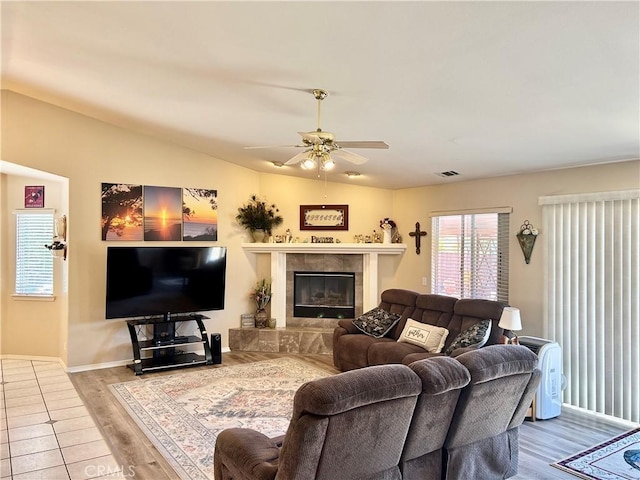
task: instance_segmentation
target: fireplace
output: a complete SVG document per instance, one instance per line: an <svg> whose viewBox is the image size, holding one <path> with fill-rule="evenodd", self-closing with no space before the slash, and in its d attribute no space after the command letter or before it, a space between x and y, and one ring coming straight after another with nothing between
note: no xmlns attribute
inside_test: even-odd
<svg viewBox="0 0 640 480"><path fill-rule="evenodd" d="M320 318L355 318L355 272L330 272L294 271L293 317Z"/></svg>
<svg viewBox="0 0 640 480"><path fill-rule="evenodd" d="M380 290L378 282L379 258L383 256L403 254L407 248L405 244L352 244L348 243L316 244L303 242L301 243L246 243L241 246L246 252L257 254L268 254L270 261L270 272L272 283L271 317L277 319L277 328L292 327L334 328L337 323L336 319L293 317L293 273L299 271L355 272L355 317L377 306L380 300Z"/></svg>

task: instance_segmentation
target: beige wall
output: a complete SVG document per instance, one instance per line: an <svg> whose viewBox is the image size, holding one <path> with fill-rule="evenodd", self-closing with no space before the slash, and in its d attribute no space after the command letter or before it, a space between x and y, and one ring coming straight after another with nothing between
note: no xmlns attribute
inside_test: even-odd
<svg viewBox="0 0 640 480"><path fill-rule="evenodd" d="M68 344L66 362L72 368L132 359L129 336L124 321L104 319L106 242L100 241L100 187L102 182L137 183L147 185L209 188L218 189L219 217L218 244L228 248L226 307L224 311L206 312L212 319L206 321L208 332L222 332L224 348L228 345L228 328L239 326L241 314L253 310L247 294L258 277L261 262L256 255L245 253L240 246L250 238L234 221L236 210L253 192L265 195L281 208L285 221L280 231L291 228L297 236L300 203L347 203L350 207L352 229L340 239L348 242L354 233L368 233L376 227L379 219L392 213L392 193L386 190L332 185L327 186L328 197L324 198L324 182L261 174L203 154L126 130L5 90L2 100L2 160L68 177L69 225L68 288L68 320L58 333ZM25 336L3 331L3 354L17 354L25 351ZM34 302L23 302L33 318L42 316ZM19 325L20 319L6 315L1 318L2 326ZM14 263L12 249L5 249L2 258L5 264ZM0 209L5 216L10 207L4 200ZM154 245L175 244L180 242L154 242ZM35 355L45 355L41 352L28 351Z"/></svg>
<svg viewBox="0 0 640 480"><path fill-rule="evenodd" d="M59 328L61 358L72 368L132 359L131 346L124 321L104 319L106 242L100 240L100 186L102 182L138 183L145 185L209 188L218 189L219 213L219 244L229 249L225 311L207 312L211 319L206 321L208 331L223 333L223 346L228 346L228 329L239 325L240 315L252 309L247 293L259 276L264 275L269 263L244 251L240 246L249 236L234 223L236 209L253 193L264 195L280 208L285 219L281 232L290 227L294 236L309 237L308 233L299 231L299 204L349 204L350 228L348 232L324 233L348 242L358 233L367 234L377 227L380 219L389 216L395 219L409 248L403 256L381 256L379 289L402 287L427 292L429 287L421 284L422 277L430 278L430 235L424 242L421 255L417 257L409 234L417 220L429 232L431 211L508 205L513 207L512 226L513 233L525 218L539 226L541 217L537 196L558 193L624 189L638 186L640 161L618 164L395 191L329 183L315 179L300 179L273 174L261 174L203 154L126 130L24 96L4 91L2 101L2 147L0 159L59 175L68 178L69 256L67 263L68 309ZM542 317L542 248L537 244L530 265L525 265L514 236L511 243L511 303L522 308L526 333L540 335ZM0 312L3 354L15 354L23 350L27 336L13 329L21 320L6 312L7 265L15 260L0 236L2 301ZM6 220L10 208L4 183L0 193L0 215ZM37 305L31 304L31 317L39 316ZM155 246L180 242L154 242ZM66 341L68 355L62 350Z"/></svg>
<svg viewBox="0 0 640 480"><path fill-rule="evenodd" d="M539 196L631 189L640 187L640 160L603 165L559 170L523 175L517 175L428 187L400 190L394 192L394 218L403 226L412 227L417 220L428 234L424 251L418 258L413 251L405 255L392 282L396 285L425 292L430 290L430 267L431 212L508 206L513 208L510 223L512 233L509 248L509 303L521 309L523 321L523 334L538 336L544 336L543 321L544 230L542 226L542 211L538 203ZM530 263L526 264L515 235L524 220L528 220L540 230L540 235L534 248ZM427 277L427 286L421 286L422 277Z"/></svg>
<svg viewBox="0 0 640 480"><path fill-rule="evenodd" d="M3 280L2 301L2 337L1 352L17 355L36 355L46 357L65 358L63 346L67 340L64 336L67 310L66 263L61 260L54 260L54 302L26 300L22 297L12 297L15 287L15 262L9 261L3 262L2 276ZM4 250L3 259L8 252L15 252L16 244L16 235L15 220L12 211L24 208L24 187L28 185L45 185L45 208L55 210L55 218L66 213L65 193L66 187L65 181L54 181L37 178L2 174L3 193L3 215L7 221L3 225L2 233ZM17 338L23 338L19 343L11 340Z"/></svg>

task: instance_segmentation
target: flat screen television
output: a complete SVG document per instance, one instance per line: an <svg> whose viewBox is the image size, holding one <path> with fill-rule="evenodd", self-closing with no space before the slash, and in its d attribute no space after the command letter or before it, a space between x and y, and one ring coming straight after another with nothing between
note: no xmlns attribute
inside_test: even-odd
<svg viewBox="0 0 640 480"><path fill-rule="evenodd" d="M224 309L226 264L226 247L107 247L106 319L157 316L169 317L174 314L188 314L203 311Z"/></svg>

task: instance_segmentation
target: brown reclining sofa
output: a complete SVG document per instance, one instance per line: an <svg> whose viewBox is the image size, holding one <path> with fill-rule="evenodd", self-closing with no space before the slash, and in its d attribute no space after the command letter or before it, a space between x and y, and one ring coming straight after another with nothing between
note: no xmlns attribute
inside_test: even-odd
<svg viewBox="0 0 640 480"><path fill-rule="evenodd" d="M382 293L379 307L389 312L400 314L400 320L383 338L376 338L366 334L356 328L351 319L341 319L333 333L333 356L334 364L341 372L369 366L394 363L408 365L416 361L443 353L429 353L420 346L397 341L401 334L408 318L419 322L446 328L449 332L442 352L446 350L458 334L483 320L490 319L492 324L489 337L485 345L499 344L504 330L497 326L503 309L506 305L500 302L480 299L459 299L447 296L431 294L423 294L403 289L389 289ZM471 348L461 348L453 351L450 356L456 356L469 350Z"/></svg>

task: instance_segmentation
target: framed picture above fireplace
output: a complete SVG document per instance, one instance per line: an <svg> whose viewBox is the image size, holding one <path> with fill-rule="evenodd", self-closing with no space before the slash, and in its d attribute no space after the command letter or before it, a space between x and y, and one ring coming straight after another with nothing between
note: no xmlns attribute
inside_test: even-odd
<svg viewBox="0 0 640 480"><path fill-rule="evenodd" d="M348 205L300 205L300 230L320 230L333 231L348 230Z"/></svg>

